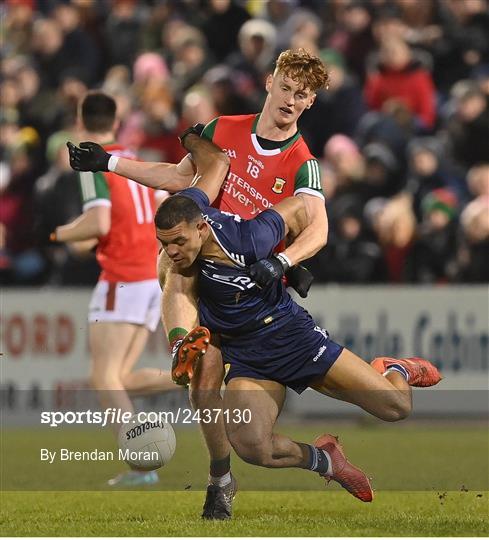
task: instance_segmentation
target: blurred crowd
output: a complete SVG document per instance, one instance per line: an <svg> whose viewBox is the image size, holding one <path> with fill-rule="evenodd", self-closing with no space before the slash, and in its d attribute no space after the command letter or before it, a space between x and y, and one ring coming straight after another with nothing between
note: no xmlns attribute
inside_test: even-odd
<svg viewBox="0 0 489 540"><path fill-rule="evenodd" d="M177 162L183 155L176 135L190 125L222 115L259 112L265 98L264 81L281 49L302 47L324 59L330 71L330 88L318 93L315 105L300 118L300 129L315 156L321 161L330 227L328 246L307 263L319 282L348 283L472 283L489 281L489 11L488 0L43 0L6 0L0 7L1 22L0 161L0 277L3 285L90 284L96 280L97 268L92 256L81 259L66 246L49 244L49 232L82 212L77 178L69 166L65 141L77 140L76 105L88 89L99 88L116 98L120 121L119 142L136 150L142 160Z"/></svg>

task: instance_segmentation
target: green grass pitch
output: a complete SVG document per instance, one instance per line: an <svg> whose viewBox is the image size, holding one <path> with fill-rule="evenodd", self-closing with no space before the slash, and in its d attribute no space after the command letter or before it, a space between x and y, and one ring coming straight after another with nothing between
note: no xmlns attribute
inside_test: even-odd
<svg viewBox="0 0 489 540"><path fill-rule="evenodd" d="M368 425L336 424L326 421L320 424L285 424L279 429L298 440L309 441L324 431L339 435L349 458L372 475L375 492L374 503L362 503L332 483L327 487L316 475L300 470L267 470L247 465L233 455L233 469L241 487L234 504L234 519L229 522L203 522L200 518L207 472L206 455L200 436L195 429L177 429L177 450L173 459L160 473L161 483L155 488L127 491L111 490L105 486L106 480L124 468L120 462L78 462L47 464L39 460L39 448L114 449L114 443L107 431L7 429L2 433L1 448L2 485L0 519L2 535L27 536L485 536L489 535L488 438L486 426L474 424L408 423L389 425L374 422Z"/></svg>

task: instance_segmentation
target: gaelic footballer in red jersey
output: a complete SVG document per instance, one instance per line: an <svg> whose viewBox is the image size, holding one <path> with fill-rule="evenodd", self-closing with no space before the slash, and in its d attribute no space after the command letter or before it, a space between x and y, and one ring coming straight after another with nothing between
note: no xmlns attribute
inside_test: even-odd
<svg viewBox="0 0 489 540"><path fill-rule="evenodd" d="M80 242L89 247L96 245L96 256L101 268L101 273L89 305L89 342L91 361L90 383L98 393L102 406L118 408L125 412L135 412L127 392L148 394L174 388L169 372L163 373L158 369L133 370L151 331L155 331L160 317L160 289L157 278L156 263L158 249L153 221L156 205L155 192L131 180L120 177L115 173L82 171L80 175L80 184L83 201L83 214L71 223L57 228L55 234L56 241L69 242L81 249ZM85 136L102 144L113 139L117 126L115 101L107 95L95 92L87 95L81 104L79 117ZM156 472L144 473L129 471L108 482L112 484L138 485L158 482ZM103 146L111 154L133 160L135 155L113 142ZM120 426L114 425L116 432Z"/></svg>
<svg viewBox="0 0 489 540"><path fill-rule="evenodd" d="M99 238L96 255L102 271L99 279L111 282L132 282L156 279L156 259L158 251L157 243L153 235L154 230L153 217L156 210L155 192L131 180L123 178L112 172L79 172L83 202L83 210L86 211L97 206L107 206L111 213L111 226L107 234ZM132 159L136 158L134 153L117 144L109 144L102 147L113 155Z"/></svg>
<svg viewBox="0 0 489 540"><path fill-rule="evenodd" d="M260 142L261 138L256 135L256 128L260 118L260 114L243 116L228 116L216 118L205 128L202 135L224 149L231 161L231 167L218 199L212 205L218 209L236 214L245 219L249 219L278 203L285 197L305 193L324 200L321 188L321 180L319 163L311 154L301 134L297 132L284 144L272 149L263 148Z"/></svg>

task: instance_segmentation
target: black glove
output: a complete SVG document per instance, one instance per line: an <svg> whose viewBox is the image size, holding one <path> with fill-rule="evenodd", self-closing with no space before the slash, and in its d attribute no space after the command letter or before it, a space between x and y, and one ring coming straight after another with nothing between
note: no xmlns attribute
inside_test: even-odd
<svg viewBox="0 0 489 540"><path fill-rule="evenodd" d="M309 270L303 266L299 265L295 265L289 269L286 273L287 281L288 286L291 286L302 298L306 298L311 285L313 281L313 276Z"/></svg>
<svg viewBox="0 0 489 540"><path fill-rule="evenodd" d="M108 163L111 155L104 150L99 144L92 142L82 142L78 147L71 142L67 142L67 146L69 150L70 166L77 171L90 171L94 172L103 171L108 171Z"/></svg>
<svg viewBox="0 0 489 540"><path fill-rule="evenodd" d="M253 264L249 268L249 273L251 278L255 281L258 286L263 288L271 285L275 281L280 280L285 274L289 267L287 261L279 256L273 256L267 259L262 259Z"/></svg>
<svg viewBox="0 0 489 540"><path fill-rule="evenodd" d="M185 130L179 137L179 139L182 145L185 146L185 140L186 136L190 134L194 134L200 137L205 127L205 125L201 123L197 123L190 127Z"/></svg>

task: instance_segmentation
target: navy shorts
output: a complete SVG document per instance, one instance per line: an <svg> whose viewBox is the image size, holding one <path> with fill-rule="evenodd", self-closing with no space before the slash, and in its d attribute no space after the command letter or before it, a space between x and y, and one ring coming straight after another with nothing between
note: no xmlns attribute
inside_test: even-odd
<svg viewBox="0 0 489 540"><path fill-rule="evenodd" d="M226 384L235 377L244 377L263 380L272 380L289 387L300 394L318 377L324 376L342 352L343 347L331 340L326 330L318 327L308 312L301 308L298 313L277 328L267 328L265 332L261 331L239 337L231 338L222 337L221 344L224 362L231 365L225 379Z"/></svg>

